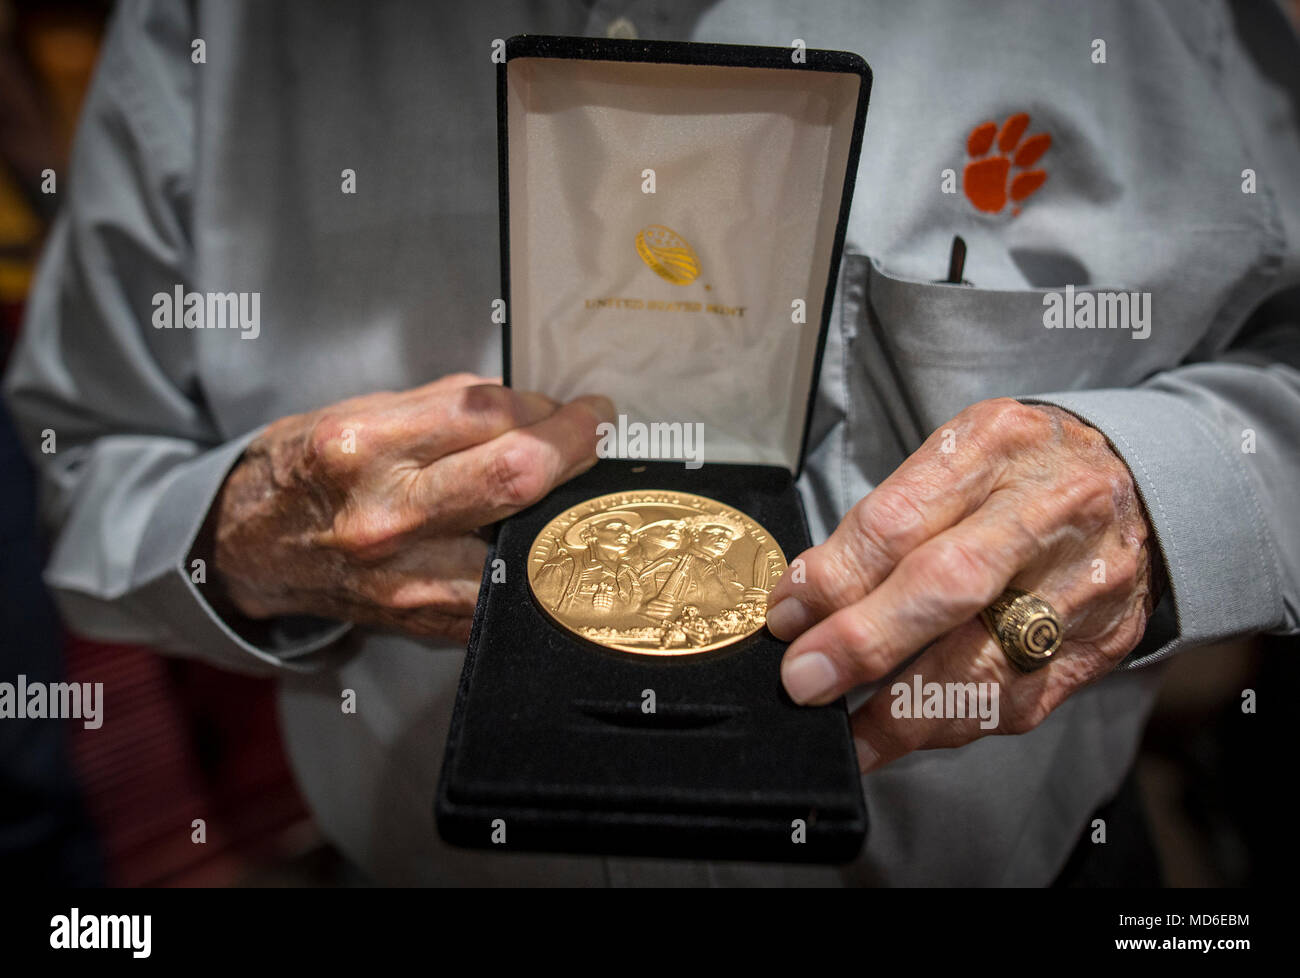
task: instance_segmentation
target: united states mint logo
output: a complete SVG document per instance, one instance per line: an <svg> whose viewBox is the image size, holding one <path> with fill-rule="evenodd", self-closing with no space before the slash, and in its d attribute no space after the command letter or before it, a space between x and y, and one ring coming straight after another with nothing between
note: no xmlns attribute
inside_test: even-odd
<svg viewBox="0 0 1300 978"><path fill-rule="evenodd" d="M637 252L645 263L658 275L674 285L684 286L695 280L700 273L700 261L692 247L677 233L668 227L656 224L648 226L637 233L635 241Z"/></svg>

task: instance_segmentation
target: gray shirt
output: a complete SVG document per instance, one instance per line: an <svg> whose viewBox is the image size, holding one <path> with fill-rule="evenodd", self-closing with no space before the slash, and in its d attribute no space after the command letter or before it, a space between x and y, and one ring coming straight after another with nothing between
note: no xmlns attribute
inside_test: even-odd
<svg viewBox="0 0 1300 978"><path fill-rule="evenodd" d="M408 388L457 369L497 374L502 355L490 305L499 290L493 40L524 32L654 37L856 50L873 66L876 80L802 488L817 538L952 414L973 401L999 395L1038 396L1100 427L1134 472L1169 571L1171 589L1130 667L1190 645L1263 631L1296 632L1300 603L1300 535L1294 499L1300 473L1300 320L1293 304L1264 301L1300 281L1300 145L1291 28L1263 32L1281 61L1243 45L1232 11L1217 1L1068 4L835 2L470 4L450 14L425 4L174 3L122 2L85 107L71 170L6 388L27 445L43 470L46 514L60 530L46 577L74 628L105 639L140 642L242 671L279 675L284 734L300 781L324 831L377 878L391 882L731 882L1044 884L1058 872L1092 811L1109 797L1131 764L1160 670L1129 667L1076 694L1032 733L908 756L863 780L873 827L862 857L841 869L456 852L435 838L430 807L462 652L339 625L252 646L220 619L191 578L189 549L221 482L247 442L267 421L371 390ZM1022 112L1052 138L1039 191L994 213L978 209L962 190L971 128ZM261 334L245 340L237 330L153 329L153 295L175 289L261 293ZM1044 329L1045 296L1065 287L1152 293L1149 336L1122 329ZM954 233L968 241L967 287L940 285ZM356 691L357 714L340 711L342 689ZM343 170L355 170L357 193L342 193ZM58 451L39 450L50 429Z"/></svg>

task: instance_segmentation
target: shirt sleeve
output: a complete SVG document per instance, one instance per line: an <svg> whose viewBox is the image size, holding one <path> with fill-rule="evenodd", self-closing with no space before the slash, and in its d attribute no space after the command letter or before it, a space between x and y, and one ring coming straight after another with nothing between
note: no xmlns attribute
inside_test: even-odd
<svg viewBox="0 0 1300 978"><path fill-rule="evenodd" d="M1182 647L1211 643L1258 632L1296 634L1300 626L1300 516L1294 496L1300 481L1300 373L1295 366L1243 348L1216 362L1192 365L1163 373L1136 389L1096 390L1037 395L1022 400L1054 404L1074 414L1102 432L1130 470L1146 508L1168 575L1172 620L1158 614L1128 665L1144 665ZM1300 348L1300 319L1269 333L1296 353Z"/></svg>
<svg viewBox="0 0 1300 978"><path fill-rule="evenodd" d="M1128 465L1145 505L1167 569L1172 616L1157 616L1127 665L1143 665L1179 648L1261 632L1300 633L1300 369L1300 135L1293 106L1300 105L1300 39L1279 5L1209 2L1197 7L1205 22L1192 41L1231 111L1261 194L1273 207L1278 245L1271 259L1269 294L1224 349L1155 376L1135 389L1062 392L1021 399L1055 404L1098 428Z"/></svg>
<svg viewBox="0 0 1300 978"><path fill-rule="evenodd" d="M71 627L102 640L140 643L252 674L312 668L313 653L337 642L349 625L315 620L250 624L258 640L244 638L251 631L217 613L204 592L214 572L190 553L227 473L257 432L222 433L205 406L191 332L151 329L152 296L185 285L192 262L190 231L195 139L190 4L125 2L114 15L83 110L68 179L59 179L66 198L46 246L4 388L23 441L41 473L43 514L57 531L45 578Z"/></svg>

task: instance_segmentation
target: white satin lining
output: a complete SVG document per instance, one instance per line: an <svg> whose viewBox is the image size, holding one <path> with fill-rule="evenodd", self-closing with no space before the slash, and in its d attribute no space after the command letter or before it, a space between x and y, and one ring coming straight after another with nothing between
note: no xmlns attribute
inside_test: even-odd
<svg viewBox="0 0 1300 978"><path fill-rule="evenodd" d="M828 272L860 80L857 75L816 71L523 58L508 63L512 384L564 399L584 393L606 393L630 421L704 423L705 460L797 466ZM658 276L637 254L635 235L650 224L669 227L689 243L699 259L700 273L690 284L676 285ZM599 298L744 307L744 315L588 306ZM792 301L805 302L805 323L792 323ZM654 169L655 194L642 192L645 169Z"/></svg>

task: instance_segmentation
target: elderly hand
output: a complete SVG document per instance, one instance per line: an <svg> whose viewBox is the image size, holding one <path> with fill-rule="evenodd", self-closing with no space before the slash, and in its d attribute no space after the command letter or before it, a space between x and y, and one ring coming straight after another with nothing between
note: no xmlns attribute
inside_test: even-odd
<svg viewBox="0 0 1300 978"><path fill-rule="evenodd" d="M215 561L219 584L239 612L254 619L299 613L463 641L467 640L487 547L474 531L536 502L554 487L595 464L596 425L613 417L613 406L603 397L582 397L562 406L539 394L513 390L474 375L457 374L407 392L370 394L273 423L252 443L225 482L215 510Z"/></svg>
<svg viewBox="0 0 1300 978"><path fill-rule="evenodd" d="M915 653L925 650L899 681L918 673L925 683L995 683L1000 719L995 729L983 729L980 718L896 716L889 687L881 687L851 718L862 771L872 770L916 749L959 746L986 734L1030 731L1077 689L1111 671L1140 640L1153 605L1153 570L1160 560L1130 473L1099 432L1061 409L998 399L977 403L946 424L848 514L824 544L806 550L770 594L768 624L775 636L792 642L782 664L782 679L791 697L800 704L825 704L856 686L886 678ZM1045 667L1024 675L1013 666L977 615L1010 585L1037 593L1054 607L1064 627L1064 643Z"/></svg>

